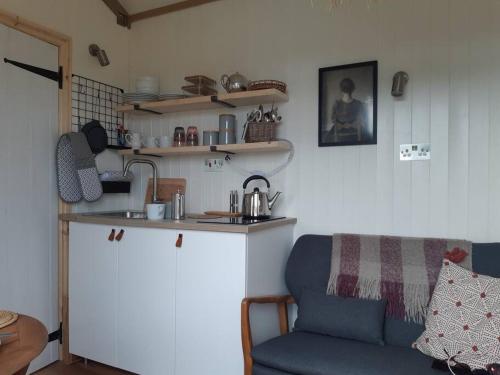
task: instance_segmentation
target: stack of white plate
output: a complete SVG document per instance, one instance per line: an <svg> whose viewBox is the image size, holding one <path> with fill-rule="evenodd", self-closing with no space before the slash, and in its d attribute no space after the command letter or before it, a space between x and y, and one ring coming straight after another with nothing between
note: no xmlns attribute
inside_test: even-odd
<svg viewBox="0 0 500 375"><path fill-rule="evenodd" d="M159 95L159 100L163 100L178 99L182 99L188 97L188 96L184 94L174 93L163 93Z"/></svg>
<svg viewBox="0 0 500 375"><path fill-rule="evenodd" d="M124 103L135 104L139 104L143 102L150 101L154 101L158 100L158 95L154 94L136 93L124 93L123 95L123 99Z"/></svg>
<svg viewBox="0 0 500 375"><path fill-rule="evenodd" d="M160 82L159 77L149 76L144 76L136 79L136 92L138 93L147 94L158 95L160 91Z"/></svg>

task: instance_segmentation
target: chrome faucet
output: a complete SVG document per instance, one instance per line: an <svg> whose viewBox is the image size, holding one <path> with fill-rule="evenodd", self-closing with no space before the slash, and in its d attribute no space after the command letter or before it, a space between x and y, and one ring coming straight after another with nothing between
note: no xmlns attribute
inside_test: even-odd
<svg viewBox="0 0 500 375"><path fill-rule="evenodd" d="M151 166L153 170L153 192L152 203L157 202L157 189L158 171L157 166L153 161L141 159L132 159L127 162L127 163L125 167L123 175L126 176L131 166L135 164L146 164Z"/></svg>

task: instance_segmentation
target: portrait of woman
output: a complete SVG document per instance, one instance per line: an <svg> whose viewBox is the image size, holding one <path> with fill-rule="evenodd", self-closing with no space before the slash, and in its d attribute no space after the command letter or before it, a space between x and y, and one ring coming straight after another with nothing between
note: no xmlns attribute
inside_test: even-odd
<svg viewBox="0 0 500 375"><path fill-rule="evenodd" d="M376 105L377 83L377 62L368 62L319 69L319 123L318 140L319 146L353 145L376 144Z"/></svg>

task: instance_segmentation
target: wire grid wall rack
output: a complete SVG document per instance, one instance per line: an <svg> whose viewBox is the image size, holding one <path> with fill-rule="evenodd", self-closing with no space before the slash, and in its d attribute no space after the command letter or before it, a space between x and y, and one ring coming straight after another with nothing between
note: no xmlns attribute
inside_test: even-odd
<svg viewBox="0 0 500 375"><path fill-rule="evenodd" d="M118 141L118 128L124 127L124 114L116 111L117 106L122 103L122 95L124 90L118 87L110 85L85 77L73 74L72 79L72 131L79 132L84 125L93 120L98 120L102 126L106 129L108 136L108 148L122 148Z"/></svg>

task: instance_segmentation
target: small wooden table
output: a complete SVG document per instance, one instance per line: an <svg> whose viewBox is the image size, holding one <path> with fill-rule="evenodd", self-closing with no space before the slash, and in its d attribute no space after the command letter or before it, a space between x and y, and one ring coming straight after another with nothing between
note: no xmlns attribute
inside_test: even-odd
<svg viewBox="0 0 500 375"><path fill-rule="evenodd" d="M19 315L18 321L6 327L0 329L0 333L16 333L16 335L2 339L0 347L0 375L23 375L27 372L30 362L42 352L47 344L48 340L48 332L44 325L39 321L29 316Z"/></svg>

